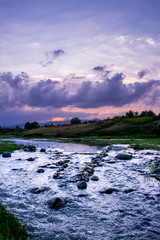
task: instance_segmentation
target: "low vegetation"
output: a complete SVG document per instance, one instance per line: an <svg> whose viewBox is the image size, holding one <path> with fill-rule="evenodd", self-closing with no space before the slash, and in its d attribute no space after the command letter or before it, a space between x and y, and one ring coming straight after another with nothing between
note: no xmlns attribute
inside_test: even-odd
<svg viewBox="0 0 160 240"><path fill-rule="evenodd" d="M27 234L26 227L20 224L16 218L15 218L13 214L6 210L4 206L0 203L0 239L3 240L26 240L27 238Z"/></svg>
<svg viewBox="0 0 160 240"><path fill-rule="evenodd" d="M0 141L0 154L2 154L4 152L8 152L12 153L13 151L21 149L23 146L21 145L14 144L13 142L7 141Z"/></svg>

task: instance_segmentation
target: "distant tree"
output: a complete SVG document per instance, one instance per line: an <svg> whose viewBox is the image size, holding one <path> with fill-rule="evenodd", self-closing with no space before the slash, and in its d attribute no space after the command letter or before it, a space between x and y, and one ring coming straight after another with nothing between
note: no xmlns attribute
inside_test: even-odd
<svg viewBox="0 0 160 240"><path fill-rule="evenodd" d="M41 126L38 124L39 123L35 121L33 122L29 123L31 122L26 122L24 128L27 130L39 128Z"/></svg>
<svg viewBox="0 0 160 240"><path fill-rule="evenodd" d="M75 117L71 119L70 124L80 124L81 122L81 120L79 118Z"/></svg>
<svg viewBox="0 0 160 240"><path fill-rule="evenodd" d="M140 115L140 117L152 117L156 116L154 112L150 110L149 111L145 110L147 111L142 111Z"/></svg>
<svg viewBox="0 0 160 240"><path fill-rule="evenodd" d="M126 117L129 118L133 118L134 116L134 112L132 110L128 110L130 111L126 112Z"/></svg>

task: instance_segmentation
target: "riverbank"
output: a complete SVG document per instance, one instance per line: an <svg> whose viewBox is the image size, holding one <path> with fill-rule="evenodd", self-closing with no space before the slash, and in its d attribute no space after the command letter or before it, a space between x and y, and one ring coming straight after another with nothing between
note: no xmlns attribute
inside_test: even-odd
<svg viewBox="0 0 160 240"><path fill-rule="evenodd" d="M15 239L19 240L19 239L23 240L27 240L27 236L28 236L25 226L19 223L19 222L12 213L6 210L4 206L0 203L0 239L3 240Z"/></svg>
<svg viewBox="0 0 160 240"><path fill-rule="evenodd" d="M24 139L40 139L38 140L44 139L49 141L52 140L56 140L64 142L70 142L81 143L90 145L95 146L104 146L114 144L129 144L130 147L136 150L142 150L147 149L160 150L160 138L133 138L135 137L127 138L121 138L118 136L113 138L103 137L92 136L86 137L76 137L72 138L66 137L59 137L47 136L39 137L35 135L31 135L33 136L26 137L22 137ZM3 150L5 146L6 147L6 151L11 151L18 150L23 147L22 146L18 146L13 144L9 144L8 146L8 142L4 141L0 143L0 153L2 153L1 147ZM0 135L0 138L3 139L9 139L9 140L13 138L19 139L20 137L21 136L15 136L11 135L6 137L6 135ZM4 145L6 142L6 146Z"/></svg>

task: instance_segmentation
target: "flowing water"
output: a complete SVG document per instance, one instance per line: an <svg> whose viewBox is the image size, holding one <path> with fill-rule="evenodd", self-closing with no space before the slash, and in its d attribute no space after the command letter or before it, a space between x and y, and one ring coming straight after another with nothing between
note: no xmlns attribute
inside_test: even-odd
<svg viewBox="0 0 160 240"><path fill-rule="evenodd" d="M94 175L98 176L99 180L87 182L87 189L81 190L77 188L77 182L71 180L90 162L92 158L98 156L104 148L89 146L81 144L66 143L55 141L14 140L17 143L22 143L26 145L36 145L37 149L36 152L15 151L10 158L0 158L1 165L0 184L0 200L20 221L25 222L32 236L28 239L63 240L115 240L123 239L128 240L132 239L137 240L141 240L160 239L160 193L159 182L147 174L149 170L148 165L149 161L155 158L160 158L160 152L151 150L147 151L134 151L127 146L113 145L112 149L107 152L108 156L103 157L102 164L94 168ZM53 209L49 207L48 200L56 197L63 197L67 203L59 209ZM61 172L62 178L54 180L53 175L60 166L55 164L60 161L68 160L68 166ZM132 153L133 158L130 160L115 160L115 156L121 152ZM46 188L46 190L37 194L31 192L33 188ZM117 190L110 194L101 193L104 189L113 188ZM41 174L37 172L38 169L45 169ZM40 152L40 148L46 148L46 152ZM36 159L33 161L26 160L31 157Z"/></svg>

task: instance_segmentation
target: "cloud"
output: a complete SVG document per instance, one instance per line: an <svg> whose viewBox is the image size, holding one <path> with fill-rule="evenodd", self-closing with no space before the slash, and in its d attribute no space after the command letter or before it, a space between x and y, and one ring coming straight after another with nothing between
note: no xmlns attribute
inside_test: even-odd
<svg viewBox="0 0 160 240"><path fill-rule="evenodd" d="M43 67L47 67L49 65L53 64L53 61L49 61L47 62L42 61L38 63Z"/></svg>
<svg viewBox="0 0 160 240"><path fill-rule="evenodd" d="M122 73L118 73L113 76L114 77L108 78L106 78L106 79L102 81L97 81L94 85L91 81L83 82L82 84L75 95L70 98L70 104L77 107L84 108L95 108L99 107L106 106L120 107L126 104L135 102L138 100L142 99L142 97L146 97L146 94L151 91L151 88L160 85L160 81L151 80L147 82L141 82L143 83L136 82L133 84L125 84L123 81L125 77Z"/></svg>
<svg viewBox="0 0 160 240"><path fill-rule="evenodd" d="M98 71L104 71L106 68L105 64L104 66L97 66L92 69L92 70L100 72Z"/></svg>
<svg viewBox="0 0 160 240"><path fill-rule="evenodd" d="M37 83L32 87L30 89L28 93L28 102L29 106L40 107L46 107L50 106L58 108L62 107L67 105L67 94L66 88L65 86L61 87L60 83L58 81L54 81L49 79L46 81L42 80Z"/></svg>
<svg viewBox="0 0 160 240"><path fill-rule="evenodd" d="M0 106L1 110L4 110L10 107L21 106L25 105L26 100L27 95L28 97L29 80L29 76L25 73L23 72L14 77L12 73L10 72L5 72L0 74Z"/></svg>
<svg viewBox="0 0 160 240"><path fill-rule="evenodd" d="M64 55L64 51L61 49L56 49L58 50L49 51L45 52L45 56L46 60L44 61L40 61L39 63L42 67L46 67L52 64L53 64L55 59L62 55Z"/></svg>
<svg viewBox="0 0 160 240"><path fill-rule="evenodd" d="M70 112L63 112L61 108L70 106L83 109L92 108L92 109L106 106L111 107L119 107L139 101L149 104L150 103L159 104L160 100L159 98L160 80L150 80L146 82L136 82L132 84L125 84L125 75L122 73L117 73L111 77L107 76L106 78L95 82L87 81L82 81L74 93L67 87L69 83L65 82L67 84L49 79L47 80L41 80L35 83L31 81L26 73L21 73L14 77L10 72L0 74L0 103L1 113L0 120L7 119L7 116L10 116L10 122L14 119L19 119L19 121L25 119L33 119L37 120L39 118L43 120L49 116L54 117L54 113L62 113L56 117L74 116L74 114ZM20 115L24 113L24 117ZM40 112L42 116L40 118ZM90 114L86 115L90 117Z"/></svg>
<svg viewBox="0 0 160 240"><path fill-rule="evenodd" d="M143 70L137 73L139 79L141 79L149 72L147 70Z"/></svg>
<svg viewBox="0 0 160 240"><path fill-rule="evenodd" d="M49 51L45 52L45 55L47 59L54 59L62 55L64 55L64 51L61 49L56 49L58 50Z"/></svg>

